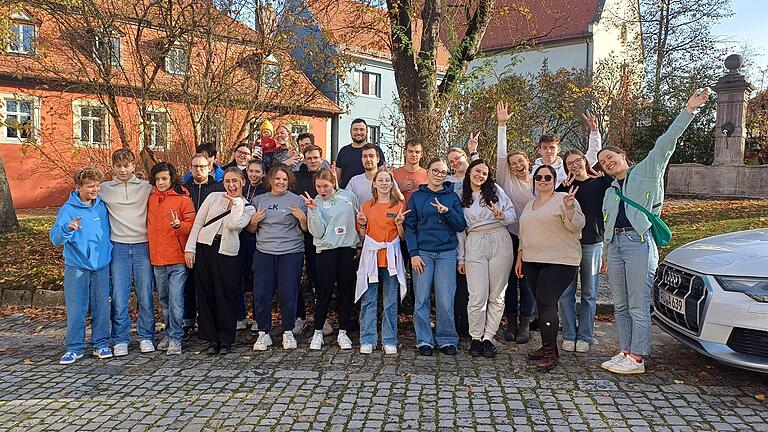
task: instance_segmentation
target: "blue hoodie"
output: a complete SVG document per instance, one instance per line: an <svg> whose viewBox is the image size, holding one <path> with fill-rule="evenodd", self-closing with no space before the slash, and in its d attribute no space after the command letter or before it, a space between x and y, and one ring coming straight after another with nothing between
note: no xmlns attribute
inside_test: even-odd
<svg viewBox="0 0 768 432"><path fill-rule="evenodd" d="M431 252L442 252L456 249L458 245L457 233L466 229L466 223L459 196L454 191L454 185L450 182L444 182L442 191L434 192L425 185L420 185L418 190L413 193L408 203L409 212L404 223L406 240L410 256L420 256L420 251ZM436 197L441 204L449 208L447 212L441 215L433 205Z"/></svg>
<svg viewBox="0 0 768 432"><path fill-rule="evenodd" d="M112 247L110 240L110 226L106 206L98 196L91 206L81 201L77 191L73 191L65 204L60 208L53 227L50 232L50 238L54 246L64 246L63 253L65 264L82 269L94 271L102 269L110 263ZM77 216L81 217L78 230L70 230L68 226Z"/></svg>

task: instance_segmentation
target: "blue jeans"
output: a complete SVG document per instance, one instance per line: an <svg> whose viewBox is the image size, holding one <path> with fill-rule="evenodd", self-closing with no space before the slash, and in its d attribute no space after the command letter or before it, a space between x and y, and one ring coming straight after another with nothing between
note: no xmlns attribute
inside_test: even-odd
<svg viewBox="0 0 768 432"><path fill-rule="evenodd" d="M64 272L64 291L67 321L65 344L67 351L82 354L85 349L86 313L90 310L91 330L91 343L94 349L109 347L109 267L94 271L83 269L73 266L65 265Z"/></svg>
<svg viewBox="0 0 768 432"><path fill-rule="evenodd" d="M263 253L256 249L253 256L253 299L256 311L255 319L258 324L259 330L269 333L272 327L272 299L276 290L278 295L283 331L290 331L294 328L296 316L298 290L304 258L304 253L300 252L277 255Z"/></svg>
<svg viewBox="0 0 768 432"><path fill-rule="evenodd" d="M382 341L382 345L398 345L397 335L399 286L397 275L390 276L387 268L379 268L379 279L383 292ZM367 344L376 345L378 337L377 332L378 291L379 283L369 283L368 288L361 298L360 317L360 345Z"/></svg>
<svg viewBox="0 0 768 432"><path fill-rule="evenodd" d="M413 315L417 347L426 346L434 347L435 340L439 348L451 345L457 346L458 340L454 319L454 300L456 289L456 276L457 254L456 249L447 251L439 252L420 251L420 256L425 264L422 273L413 272L415 302ZM433 287L435 292L436 326L434 340L432 333L430 315L430 299Z"/></svg>
<svg viewBox="0 0 768 432"><path fill-rule="evenodd" d="M505 293L505 314L507 318L519 315L523 317L532 317L534 314L535 302L531 291L525 278L518 278L515 273L514 264L511 272L510 272L507 289ZM516 262L519 245L519 237L511 233L514 247L514 254L513 263Z"/></svg>
<svg viewBox="0 0 768 432"><path fill-rule="evenodd" d="M129 244L114 242L110 267L112 281L111 290L111 320L112 324L111 335L113 344L128 344L131 323L128 311L131 286L135 286L138 307L137 334L139 340L153 340L155 335L154 307L153 302L153 271L149 256L148 243Z"/></svg>
<svg viewBox="0 0 768 432"><path fill-rule="evenodd" d="M620 350L643 356L650 354L651 348L651 299L653 280L658 264L658 252L650 230L642 236L633 231L616 233L609 244L607 261L609 282L614 302L614 312Z"/></svg>
<svg viewBox="0 0 768 432"><path fill-rule="evenodd" d="M185 264L174 264L163 266L153 266L155 281L162 310L166 334L170 340L180 341L183 335L184 295L184 289L187 277L187 269Z"/></svg>
<svg viewBox="0 0 768 432"><path fill-rule="evenodd" d="M593 339L597 295L599 286L599 278L602 250L602 243L594 244L581 244L582 256L577 276L566 289L559 301L560 314L563 340L573 341L578 340L591 343ZM578 313L578 329L577 327L576 294L578 277L581 282L581 301Z"/></svg>

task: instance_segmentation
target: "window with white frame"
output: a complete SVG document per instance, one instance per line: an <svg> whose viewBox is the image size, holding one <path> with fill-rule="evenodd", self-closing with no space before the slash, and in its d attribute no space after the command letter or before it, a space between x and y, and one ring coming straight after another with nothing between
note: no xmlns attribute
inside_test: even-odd
<svg viewBox="0 0 768 432"><path fill-rule="evenodd" d="M162 108L149 107L142 125L140 141L144 144L148 144L149 148L154 151L165 151L170 150L171 144L171 122L169 110Z"/></svg>
<svg viewBox="0 0 768 432"><path fill-rule="evenodd" d="M381 76L380 74L363 71L358 71L358 78L359 84L358 93L362 95L370 96L380 98L380 86Z"/></svg>
<svg viewBox="0 0 768 432"><path fill-rule="evenodd" d="M11 16L12 21L9 26L9 39L8 52L20 55L30 55L34 54L34 46L36 37L37 29L35 24L30 16L24 13L16 13Z"/></svg>
<svg viewBox="0 0 768 432"><path fill-rule="evenodd" d="M28 142L33 142L38 139L39 119L39 98L16 95L0 95L2 102L2 111L0 119L0 126L3 130L0 134L0 140L4 143L18 144Z"/></svg>
<svg viewBox="0 0 768 432"><path fill-rule="evenodd" d="M265 58L262 68L262 83L264 87L271 88L279 88L281 84L281 67L276 57L272 54Z"/></svg>
<svg viewBox="0 0 768 432"><path fill-rule="evenodd" d="M166 72L172 74L184 75L188 73L189 59L187 51L184 47L177 46L169 49L169 50L165 58L165 68Z"/></svg>
<svg viewBox="0 0 768 432"><path fill-rule="evenodd" d="M109 59L110 64L113 66L121 66L121 40L118 34L109 37L109 44L105 44L106 37L99 35L95 36L94 40L93 53L95 61L100 63L105 62Z"/></svg>
<svg viewBox="0 0 768 432"><path fill-rule="evenodd" d="M98 101L84 100L77 100L73 102L73 133L76 146L96 147L109 146L109 116L106 107Z"/></svg>
<svg viewBox="0 0 768 432"><path fill-rule="evenodd" d="M380 138L381 140L380 131L380 126L368 125L367 130L368 128L368 142L373 144L380 145Z"/></svg>

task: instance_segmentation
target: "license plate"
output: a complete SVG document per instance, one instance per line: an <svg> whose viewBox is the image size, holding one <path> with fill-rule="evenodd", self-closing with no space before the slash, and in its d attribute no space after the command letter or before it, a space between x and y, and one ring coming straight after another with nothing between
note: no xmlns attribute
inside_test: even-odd
<svg viewBox="0 0 768 432"><path fill-rule="evenodd" d="M679 297L673 295L663 290L659 290L659 300L661 304L675 311L684 315L685 313L685 303L683 299Z"/></svg>

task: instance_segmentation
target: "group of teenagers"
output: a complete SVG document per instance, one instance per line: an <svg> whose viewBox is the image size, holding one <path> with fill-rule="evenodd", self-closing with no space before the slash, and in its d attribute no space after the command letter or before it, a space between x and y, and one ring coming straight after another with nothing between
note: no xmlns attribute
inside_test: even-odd
<svg viewBox="0 0 768 432"><path fill-rule="evenodd" d="M138 307L137 336L141 353L164 350L169 354L182 354L182 338L196 325L209 354L230 353L237 329L246 329L245 291L252 291L254 350L265 351L272 345L273 296L277 296L284 349L297 349L296 337L307 326L306 307L301 281L305 265L308 289L314 293L314 330L308 348L319 351L333 330L328 319L330 304L335 300L339 347L344 350L354 347L349 335L355 303L359 303L359 352L370 355L380 344L385 355L398 353L398 308L410 292L417 351L423 356L458 354L459 334L469 334L469 355L495 357L500 320L506 315L505 340L528 343L530 323L537 316L542 346L528 353L528 359L544 373L559 363L558 332L562 326L562 351L588 352L592 343L599 272L607 272L614 305L619 351L601 367L619 374L643 373L651 347L651 289L659 257L648 216L634 205L658 215L663 203L663 175L678 140L693 118L693 111L707 101L710 89L695 91L682 111L644 159L632 166L622 148L602 145L596 118L584 116L591 130L587 153L573 149L561 154L557 136L543 134L538 143L539 156L532 164L525 152L507 149L506 123L510 117L506 103L497 103L497 156L494 164L477 157L478 135L470 135L467 153L459 147L422 165L422 142L406 140L403 167L386 170L382 149L367 142L367 125L361 118L352 121L351 144L341 148L333 165L326 162L311 133L298 136L298 150L266 163L262 146L237 145L232 162L220 168L215 145L200 145L184 178L173 164L161 161L151 168L148 182L135 177L136 158L129 148L112 153L113 179L104 182L101 170L85 166L74 175L76 189L61 208L49 236L55 245L64 245L64 289L67 312L66 352L59 363L75 363L85 352L86 313L90 313L92 354L100 358L128 355L130 320L127 308L132 285L135 289ZM161 340L155 345L153 290L156 286L165 325ZM378 333L379 296L381 300L381 339ZM577 285L582 297L577 311Z"/></svg>

